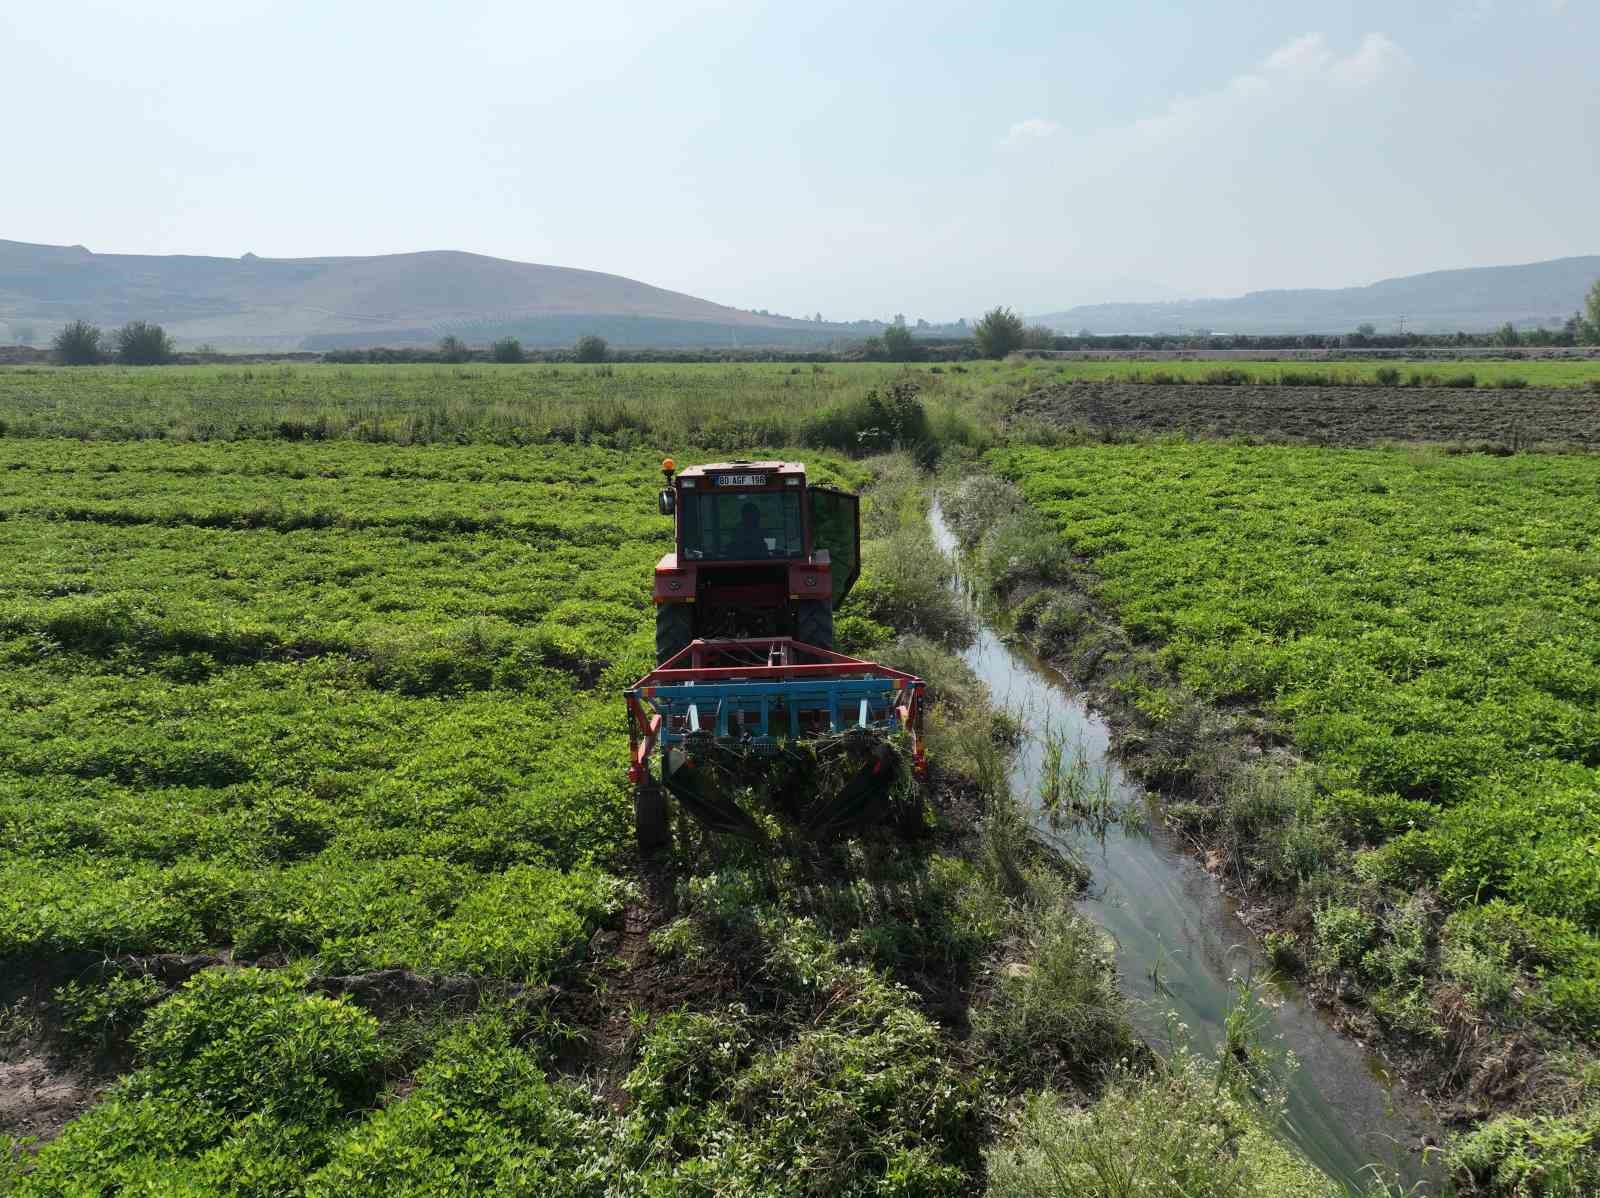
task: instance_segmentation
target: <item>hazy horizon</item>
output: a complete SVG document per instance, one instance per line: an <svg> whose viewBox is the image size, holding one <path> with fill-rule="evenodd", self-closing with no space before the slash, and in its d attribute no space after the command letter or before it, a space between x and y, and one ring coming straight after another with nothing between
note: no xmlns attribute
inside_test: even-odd
<svg viewBox="0 0 1600 1198"><path fill-rule="evenodd" d="M848 7L694 3L663 7L605 0L582 10L485 0L453 6L172 1L159 13L92 0L65 0L50 9L0 13L0 33L13 48L0 94L14 114L0 237L116 253L305 257L450 249L617 274L729 305L840 320L893 314L950 320L1001 302L1032 313L1097 302L1231 296L1262 289L1357 286L1422 271L1531 262L1600 251L1591 213L1600 184L1600 98L1590 76L1600 33L1598 6L1552 0L1277 5L1231 0L1198 13L1168 2L1062 14L1049 5Z"/></svg>

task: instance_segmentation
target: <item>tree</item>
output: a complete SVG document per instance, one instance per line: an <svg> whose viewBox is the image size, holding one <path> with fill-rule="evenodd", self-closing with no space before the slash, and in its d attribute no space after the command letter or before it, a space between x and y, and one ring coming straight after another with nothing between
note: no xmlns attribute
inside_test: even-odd
<svg viewBox="0 0 1600 1198"><path fill-rule="evenodd" d="M1036 324L1027 327L1023 333L1023 348L1038 350L1049 350L1055 347L1056 334L1054 330L1041 324Z"/></svg>
<svg viewBox="0 0 1600 1198"><path fill-rule="evenodd" d="M1514 323L1508 321L1493 335L1494 344L1505 347L1514 347L1522 342Z"/></svg>
<svg viewBox="0 0 1600 1198"><path fill-rule="evenodd" d="M115 336L118 361L125 365L160 365L169 362L174 352L173 342L160 325L142 321L131 321L117 330Z"/></svg>
<svg viewBox="0 0 1600 1198"><path fill-rule="evenodd" d="M470 353L468 345L460 338L452 334L439 339L437 350L440 361L447 363L459 364L467 361Z"/></svg>
<svg viewBox="0 0 1600 1198"><path fill-rule="evenodd" d="M578 339L574 350L576 362L585 363L597 363L606 361L608 354L608 344L605 338L595 334L586 334Z"/></svg>
<svg viewBox="0 0 1600 1198"><path fill-rule="evenodd" d="M918 355L918 350L911 332L902 321L888 326L884 331L881 338L884 354L889 361L906 362L914 360Z"/></svg>
<svg viewBox="0 0 1600 1198"><path fill-rule="evenodd" d="M1597 279L1587 293L1585 301L1587 318L1585 322L1584 339L1587 343L1600 344L1600 279Z"/></svg>
<svg viewBox="0 0 1600 1198"><path fill-rule="evenodd" d="M522 345L517 338L510 336L505 336L493 342L491 353L494 362L507 364L524 362L525 357Z"/></svg>
<svg viewBox="0 0 1600 1198"><path fill-rule="evenodd" d="M1024 322L1008 307L998 306L985 314L974 326L974 335L979 351L984 357L1003 358L1022 344L1024 335Z"/></svg>
<svg viewBox="0 0 1600 1198"><path fill-rule="evenodd" d="M1369 338L1376 334L1376 326L1370 322L1365 322L1357 326L1355 332L1363 338Z"/></svg>
<svg viewBox="0 0 1600 1198"><path fill-rule="evenodd" d="M101 359L102 331L82 319L73 321L60 330L52 341L52 349L57 361L64 365L88 365L98 363Z"/></svg>

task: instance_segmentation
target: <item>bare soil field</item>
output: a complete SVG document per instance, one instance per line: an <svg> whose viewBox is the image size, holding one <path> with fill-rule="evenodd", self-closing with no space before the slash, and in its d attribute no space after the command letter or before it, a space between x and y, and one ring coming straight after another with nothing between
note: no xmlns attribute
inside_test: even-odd
<svg viewBox="0 0 1600 1198"><path fill-rule="evenodd" d="M1019 421L1036 421L1107 437L1172 434L1206 437L1247 437L1276 442L1303 442L1324 445L1366 445L1390 442L1423 442L1518 448L1541 446L1600 448L1600 392L1533 388L1514 390L1431 388L1226 386L1076 383L1048 387L1020 398L1013 413Z"/></svg>

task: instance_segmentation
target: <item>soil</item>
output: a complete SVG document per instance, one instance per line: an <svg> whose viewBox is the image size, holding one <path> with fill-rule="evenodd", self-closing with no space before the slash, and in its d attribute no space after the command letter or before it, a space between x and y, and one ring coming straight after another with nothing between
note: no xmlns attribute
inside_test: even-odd
<svg viewBox="0 0 1600 1198"><path fill-rule="evenodd" d="M23 1055L18 1059L0 1062L0 1135L42 1140L52 1138L71 1119L92 1104L106 1082L40 1052Z"/></svg>
<svg viewBox="0 0 1600 1198"><path fill-rule="evenodd" d="M1049 387L1020 398L1014 411L1015 419L1076 429L1110 441L1141 435L1182 434L1201 437L1245 437L1264 441L1349 446L1395 443L1440 443L1500 451L1542 447L1600 449L1600 389L1517 389L1247 386L1138 384L1074 382Z"/></svg>

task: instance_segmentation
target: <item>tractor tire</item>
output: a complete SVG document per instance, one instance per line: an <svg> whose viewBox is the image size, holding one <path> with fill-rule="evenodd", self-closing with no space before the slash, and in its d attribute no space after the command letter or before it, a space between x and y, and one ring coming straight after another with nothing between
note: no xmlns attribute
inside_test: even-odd
<svg viewBox="0 0 1600 1198"><path fill-rule="evenodd" d="M637 845L641 857L648 858L668 847L671 839L666 789L653 780L647 780L635 788L635 826Z"/></svg>
<svg viewBox="0 0 1600 1198"><path fill-rule="evenodd" d="M795 626L795 638L800 641L830 651L834 648L833 610L830 602L826 600L805 600L796 603Z"/></svg>
<svg viewBox="0 0 1600 1198"><path fill-rule="evenodd" d="M663 603L656 606L656 662L658 666L688 646L693 637L693 606L687 603Z"/></svg>

